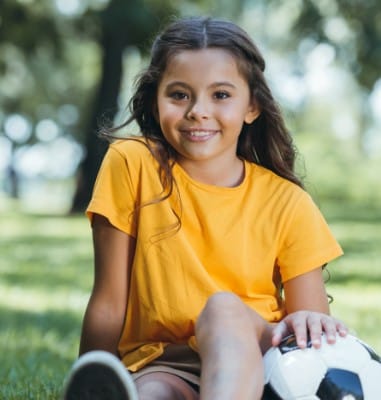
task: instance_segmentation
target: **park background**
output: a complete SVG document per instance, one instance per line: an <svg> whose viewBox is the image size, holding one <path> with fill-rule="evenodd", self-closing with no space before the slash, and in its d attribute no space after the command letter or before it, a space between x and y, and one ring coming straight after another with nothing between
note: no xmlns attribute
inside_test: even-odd
<svg viewBox="0 0 381 400"><path fill-rule="evenodd" d="M157 31L176 16L205 14L232 19L248 31L261 50L267 62L266 75L274 94L281 106L300 153L298 167L309 191L322 211L345 251L345 256L329 265L327 276L327 291L333 296L332 311L346 322L364 340L381 352L381 141L381 3L377 0L193 0L1 0L0 5L0 338L1 365L0 378L0 399L57 399L64 377L77 354L81 320L92 283L91 229L83 214L106 144L96 137L98 123L121 122L128 114L126 107L136 73L145 65L151 41ZM126 131L137 132L133 125Z"/></svg>

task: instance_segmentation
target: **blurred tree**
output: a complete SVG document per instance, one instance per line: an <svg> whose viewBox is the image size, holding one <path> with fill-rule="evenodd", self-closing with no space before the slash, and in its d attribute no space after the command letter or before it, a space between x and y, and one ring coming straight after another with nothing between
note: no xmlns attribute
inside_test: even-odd
<svg viewBox="0 0 381 400"><path fill-rule="evenodd" d="M0 4L0 73L2 84L0 88L1 108L4 120L6 115L19 112L23 108L29 119L33 113L33 105L22 95L26 86L33 86L30 79L25 78L28 74L26 63L32 59L42 46L57 59L62 59L62 43L58 29L53 19L49 17L48 13L40 13L41 7L37 7L33 12L22 4L11 0L3 0ZM19 187L18 177L14 163L14 154L18 146L23 144L23 140L13 140L10 164L7 168L9 183L9 194L16 199L19 195ZM37 101L39 94L37 89L34 94ZM26 135L25 140L31 139L31 135ZM37 71L30 68L32 74Z"/></svg>
<svg viewBox="0 0 381 400"><path fill-rule="evenodd" d="M35 130L39 121L46 118L56 121L63 134L74 135L85 147L86 155L78 171L78 183L72 206L73 211L83 210L89 200L93 184L106 146L96 135L99 120L112 122L117 109L117 103L123 74L122 59L125 49L130 46L136 47L143 53L147 50L153 36L168 19L183 13L189 15L207 13L238 17L244 0L233 2L226 0L201 0L176 2L169 0L114 0L105 1L90 0L85 3L73 2L68 5L63 1L42 0L38 2L2 0L0 4L0 109L0 129L11 114L19 115L30 125L31 133L24 141L17 142L11 137L13 153L21 146L29 146L40 140ZM67 104L81 116L69 123L61 111ZM18 193L16 168L10 164L14 186L13 194Z"/></svg>
<svg viewBox="0 0 381 400"><path fill-rule="evenodd" d="M96 35L97 29L94 23L89 30L91 34L84 35L74 24L76 17L62 15L52 0L41 0L37 2L2 0L0 4L0 137L5 133L11 142L12 155L10 158L8 187L12 187L14 196L19 193L17 168L15 156L20 148L30 149L33 145L41 140L37 132L39 122L45 120L52 122L50 126L57 127L60 136L81 138L83 123L78 114L86 115L88 100L98 77L97 50L91 37ZM7 120L15 116L27 123L30 134L19 140L7 128Z"/></svg>
<svg viewBox="0 0 381 400"><path fill-rule="evenodd" d="M381 10L379 0L369 0L365 2L361 0L335 0L329 1L303 0L301 11L294 23L294 32L300 38L310 37L319 42L327 42L333 46L340 61L349 69L363 88L368 91L372 90L375 83L381 76Z"/></svg>
<svg viewBox="0 0 381 400"><path fill-rule="evenodd" d="M381 5L379 0L333 0L329 1L311 0L304 0L298 16L294 22L294 34L299 40L309 38L318 43L327 43L335 49L336 58L340 64L354 76L363 93L358 132L357 137L358 151L366 157L366 136L371 120L368 109L369 109L368 98L376 83L381 77Z"/></svg>
<svg viewBox="0 0 381 400"><path fill-rule="evenodd" d="M169 2L162 2L160 8L150 7L138 0L131 0L127 3L123 0L111 0L107 7L99 13L98 18L100 29L99 43L101 48L102 57L101 76L85 135L86 156L80 167L77 186L72 205L72 212L81 211L85 208L90 199L93 185L101 162L107 147L105 143L97 138L95 134L99 127L100 119L111 124L118 109L117 101L120 90L123 73L123 52L129 46L134 46L143 51L146 51L147 42L157 30L162 20L173 13L173 8ZM95 18L90 13L86 18Z"/></svg>
<svg viewBox="0 0 381 400"><path fill-rule="evenodd" d="M2 0L0 9L1 13L0 36L0 43L11 43L15 45L27 56L34 54L41 45L49 47L53 49L56 56L60 55L62 50L60 34L55 20L47 13L40 12L46 9L46 2L42 1L36 9L26 7L23 3L11 0Z"/></svg>
<svg viewBox="0 0 381 400"><path fill-rule="evenodd" d="M98 120L112 121L117 109L117 104L123 72L122 57L126 48L133 45L143 52L147 50L152 38L161 26L174 16L181 15L211 14L236 19L254 4L263 11L262 23L269 37L275 37L271 44L278 48L295 49L295 44L309 38L313 43L326 42L336 48L336 56L343 66L350 70L364 90L364 103L375 82L380 78L381 51L380 40L381 27L380 18L381 13L378 0L295 0L288 2L277 0L181 0L177 2L170 0L96 0L78 1L78 9L74 12L65 14L58 6L67 3L63 0L40 0L36 2L16 0L0 0L0 123L3 127L8 115L21 114L33 126L33 131L25 143L30 144L40 140L34 131L37 122L45 118L54 119L60 127L62 134L74 135L86 148L86 156L79 168L77 188L72 207L73 211L82 210L86 207L99 166L105 150L105 143L97 139ZM288 13L290 34L276 35L277 26L267 27L267 16L283 7L289 7L293 11ZM61 107L69 104L80 115L79 119L70 122L62 117ZM15 142L14 148L24 144Z"/></svg>

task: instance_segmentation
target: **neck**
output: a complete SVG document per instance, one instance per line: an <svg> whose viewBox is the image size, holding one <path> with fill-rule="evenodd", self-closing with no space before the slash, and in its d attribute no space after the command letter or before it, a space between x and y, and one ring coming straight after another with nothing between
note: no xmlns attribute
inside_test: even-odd
<svg viewBox="0 0 381 400"><path fill-rule="evenodd" d="M223 187L235 187L242 183L245 173L243 161L236 157L230 162L226 162L222 163L217 160L196 161L196 162L180 160L178 163L187 173L192 179L205 184Z"/></svg>

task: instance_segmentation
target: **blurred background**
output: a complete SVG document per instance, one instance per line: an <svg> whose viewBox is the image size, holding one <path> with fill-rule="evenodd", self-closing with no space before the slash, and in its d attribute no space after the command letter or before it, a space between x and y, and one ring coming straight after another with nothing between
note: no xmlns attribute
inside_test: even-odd
<svg viewBox="0 0 381 400"><path fill-rule="evenodd" d="M284 113L306 166L307 183L311 183L320 198L376 204L381 198L380 172L381 150L381 6L378 0L291 0L286 2L277 0L190 0L2 0L0 22L0 178L1 200L8 197L18 200L24 210L63 212L84 210L106 145L96 138L97 125L100 121L124 118L134 76L145 65L152 38L165 23L179 15L209 14L233 19L247 30L260 47L267 61L267 77Z"/></svg>
<svg viewBox="0 0 381 400"><path fill-rule="evenodd" d="M334 298L332 310L346 321L353 331L381 352L381 338L378 332L381 320L381 3L377 0L26 0L0 0L0 316L0 350L4 358L0 375L0 397L7 399L57 399L64 376L77 353L81 321L92 284L92 257L91 232L83 212L90 198L93 184L106 147L96 134L100 123L121 122L128 116L127 103L133 89L134 77L146 63L152 39L166 23L176 17L205 14L231 19L247 30L261 50L267 62L266 75L271 88L281 107L300 154L298 168L311 194L323 212L345 251L345 256L329 266L328 291ZM137 133L136 127L130 126L126 132Z"/></svg>

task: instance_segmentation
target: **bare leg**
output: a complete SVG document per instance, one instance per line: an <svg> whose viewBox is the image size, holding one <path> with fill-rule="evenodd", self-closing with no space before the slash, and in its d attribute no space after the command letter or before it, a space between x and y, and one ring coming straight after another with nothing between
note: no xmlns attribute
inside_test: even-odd
<svg viewBox="0 0 381 400"><path fill-rule="evenodd" d="M179 377L168 373L160 372L155 372L141 376L134 381L139 395L139 400L198 400L199 396L193 389L192 387Z"/></svg>
<svg viewBox="0 0 381 400"><path fill-rule="evenodd" d="M205 400L229 400L233 399L248 400L255 400L260 399L263 391L264 376L262 354L270 346L270 325L256 313L248 307L235 294L222 292L214 295L209 299L196 324L196 336L202 364L200 399Z"/></svg>

